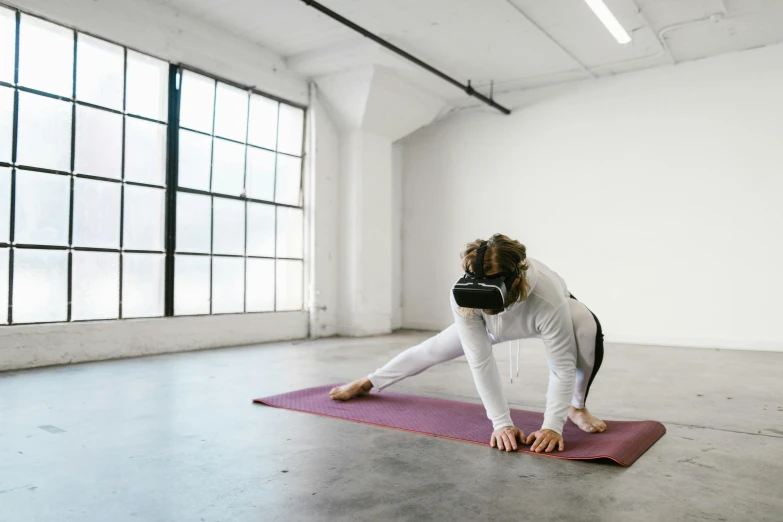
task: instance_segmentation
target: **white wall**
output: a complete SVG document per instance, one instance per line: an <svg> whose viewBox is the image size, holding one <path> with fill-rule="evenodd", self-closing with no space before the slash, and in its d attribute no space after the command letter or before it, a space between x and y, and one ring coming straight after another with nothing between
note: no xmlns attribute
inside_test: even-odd
<svg viewBox="0 0 783 522"><path fill-rule="evenodd" d="M392 329L398 329L402 327L403 306L402 283L402 188L404 152L404 146L398 142L392 145L392 246Z"/></svg>
<svg viewBox="0 0 783 522"><path fill-rule="evenodd" d="M340 177L340 220L339 241L341 257L339 271L339 333L352 336L376 335L391 332L392 281L392 144L388 138L360 130L353 130L341 136Z"/></svg>
<svg viewBox="0 0 783 522"><path fill-rule="evenodd" d="M272 313L204 316L95 322L69 323L6 327L0 328L0 371L43 366L186 351L211 348L252 344L266 342L306 338L308 329L308 314L304 312Z"/></svg>
<svg viewBox="0 0 783 522"><path fill-rule="evenodd" d="M337 165L339 170L337 190L337 231L333 230L333 214L329 214L328 223L316 225L326 237L336 239L338 260L337 283L333 286L317 283L320 300L329 300L327 292L337 288L337 303L336 332L341 335L355 336L382 335L401 325L400 256L401 164L399 150L392 144L402 137L431 122L442 109L443 102L408 84L394 72L383 67L368 67L316 79L318 95L333 125L319 129L328 133L329 144L339 146L339 158L315 162L330 171ZM323 179L324 172L316 170L316 183ZM321 212L321 201L316 201L317 220ZM314 263L324 262L320 256ZM314 332L323 330L319 325Z"/></svg>
<svg viewBox="0 0 783 522"><path fill-rule="evenodd" d="M310 192L313 196L310 200L310 209L314 215L312 230L314 234L310 239L314 245L311 262L312 269L311 314L311 336L316 337L334 336L338 330L338 275L340 256L339 241L340 135L331 115L321 101L319 92L315 89L310 111L311 121L315 131L311 158L314 162L312 182Z"/></svg>
<svg viewBox="0 0 783 522"><path fill-rule="evenodd" d="M282 58L274 53L217 27L180 12L159 0L5 0L4 2L19 9L109 40L174 63L182 63L241 84L254 86L261 91L303 104L308 100L307 83L303 78L288 71Z"/></svg>
<svg viewBox="0 0 783 522"><path fill-rule="evenodd" d="M22 10L175 63L181 63L298 103L308 104L307 82L299 76L286 72L285 61L274 53L213 26L179 12L169 5L153 0L11 0L6 2ZM5 326L0 329L0 370L199 349L308 337L308 312L290 313L248 314L82 323L23 326ZM321 187L327 192L323 199L328 201L329 180Z"/></svg>
<svg viewBox="0 0 783 522"><path fill-rule="evenodd" d="M506 117L475 113L456 116L406 139L403 196L403 268L404 326L439 328L451 323L448 301L449 287L459 273L459 251L465 242L500 231L527 244L530 253L563 275L573 292L601 317L608 340L657 344L782 350L783 234L783 44L771 47L606 79L558 91Z"/></svg>

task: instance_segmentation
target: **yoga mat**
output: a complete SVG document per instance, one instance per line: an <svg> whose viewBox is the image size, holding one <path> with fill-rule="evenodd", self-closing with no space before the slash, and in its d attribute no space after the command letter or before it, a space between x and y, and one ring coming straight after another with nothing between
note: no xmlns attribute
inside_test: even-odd
<svg viewBox="0 0 783 522"><path fill-rule="evenodd" d="M376 392L344 402L332 400L327 393L338 384L332 384L253 400L255 402L274 407L298 411L455 440L465 441L488 446L493 429L481 404L416 396L385 391L381 393ZM629 466L667 432L662 424L654 421L605 421L608 429L602 433L590 434L582 431L569 420L564 428L565 451L533 454L575 460L610 459L623 466ZM511 414L515 426L527 434L540 429L543 419L543 413L512 409ZM529 446L522 445L520 451L530 453Z"/></svg>

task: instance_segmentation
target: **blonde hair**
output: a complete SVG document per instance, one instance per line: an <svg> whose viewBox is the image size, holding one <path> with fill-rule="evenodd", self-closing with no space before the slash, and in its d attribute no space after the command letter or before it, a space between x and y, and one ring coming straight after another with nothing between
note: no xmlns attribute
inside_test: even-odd
<svg viewBox="0 0 783 522"><path fill-rule="evenodd" d="M502 234L496 234L487 239L487 247L484 259L484 273L489 276L505 272L512 272L518 268L519 275L507 292L504 306L508 307L515 302L523 301L528 297L530 286L526 275L529 265L526 260L526 246ZM462 267L465 272L475 273L474 267L476 260L476 252L484 240L478 239L467 244L461 254ZM483 311L488 314L499 314L503 309Z"/></svg>

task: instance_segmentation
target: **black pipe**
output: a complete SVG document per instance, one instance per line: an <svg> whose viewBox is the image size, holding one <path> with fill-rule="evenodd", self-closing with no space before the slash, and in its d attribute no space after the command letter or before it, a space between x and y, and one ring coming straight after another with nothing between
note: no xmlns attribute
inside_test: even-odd
<svg viewBox="0 0 783 522"><path fill-rule="evenodd" d="M511 111L497 103L493 99L489 98L474 90L469 81L467 85L463 84L405 51L365 29L335 12L313 0L301 0L306 4L314 8L329 17L341 23L404 58L412 62L426 70L462 90L467 94L478 99L488 105L507 115L511 113Z"/></svg>

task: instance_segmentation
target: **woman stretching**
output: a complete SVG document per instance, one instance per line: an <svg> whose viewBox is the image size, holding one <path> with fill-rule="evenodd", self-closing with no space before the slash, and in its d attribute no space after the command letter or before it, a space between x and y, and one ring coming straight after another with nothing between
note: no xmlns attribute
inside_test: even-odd
<svg viewBox="0 0 783 522"><path fill-rule="evenodd" d="M476 258L483 258L483 272L489 278L502 274L511 274L502 309L480 309L460 307L452 294L451 303L455 323L437 335L401 353L369 376L331 390L330 397L336 400L347 400L368 393L374 387L380 391L405 378L416 375L437 364L465 355L471 369L476 387L493 427L490 446L507 451L518 450L518 443L531 445L534 452L550 452L555 449L564 450L562 431L567 418L584 431L594 433L606 431L606 424L586 410L585 402L591 385L603 359L603 333L597 318L570 294L563 279L539 261L527 258L525 245L498 233L485 242L480 240L468 244L462 254L462 268L470 277L476 277ZM527 436L514 426L492 350L493 344L531 337L541 338L544 342L550 373L546 408L541 429Z"/></svg>

